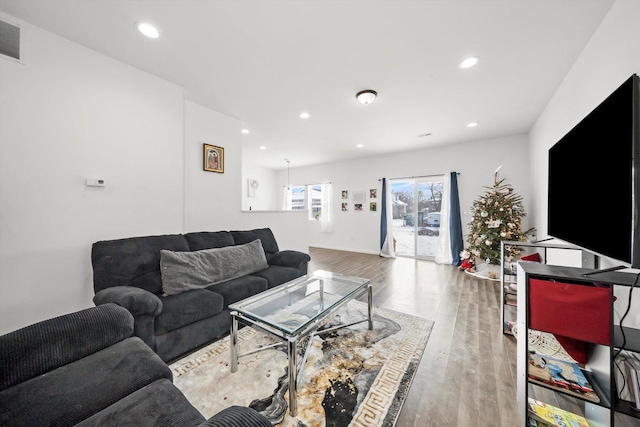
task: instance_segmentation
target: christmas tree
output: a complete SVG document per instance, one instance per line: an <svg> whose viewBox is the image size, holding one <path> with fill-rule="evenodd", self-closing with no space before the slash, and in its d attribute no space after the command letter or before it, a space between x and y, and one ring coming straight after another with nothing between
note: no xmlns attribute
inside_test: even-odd
<svg viewBox="0 0 640 427"><path fill-rule="evenodd" d="M472 204L473 219L469 224L470 232L467 237L468 249L472 256L493 264L500 265L500 244L501 240L516 241L524 241L535 230L532 228L526 231L521 231L522 221L526 214L523 208L521 196L514 192L512 187L504 183L504 179L499 180L498 174L500 167L494 173L494 186L485 188L489 189ZM520 251L516 246L505 246L505 262L510 262L518 256Z"/></svg>

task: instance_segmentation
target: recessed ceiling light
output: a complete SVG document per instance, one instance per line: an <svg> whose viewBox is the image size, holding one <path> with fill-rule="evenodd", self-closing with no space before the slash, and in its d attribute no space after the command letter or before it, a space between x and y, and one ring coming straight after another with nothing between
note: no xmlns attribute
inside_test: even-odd
<svg viewBox="0 0 640 427"><path fill-rule="evenodd" d="M305 112L301 113L300 116L301 118L306 119L310 117L310 114Z"/></svg>
<svg viewBox="0 0 640 427"><path fill-rule="evenodd" d="M260 146L259 149L261 150L265 150L268 148L265 146Z"/></svg>
<svg viewBox="0 0 640 427"><path fill-rule="evenodd" d="M467 127L471 128L474 127L478 126L478 123L474 122L471 122L467 124Z"/></svg>
<svg viewBox="0 0 640 427"><path fill-rule="evenodd" d="M472 67L477 64L480 58L476 56L472 56L467 58L460 62L459 67L464 69Z"/></svg>
<svg viewBox="0 0 640 427"><path fill-rule="evenodd" d="M242 128L241 133L245 134L249 134L251 132L247 129L243 129Z"/></svg>
<svg viewBox="0 0 640 427"><path fill-rule="evenodd" d="M141 33L148 37L153 38L157 38L159 37L159 33L157 29L153 26L149 24L140 22L136 22L136 26Z"/></svg>
<svg viewBox="0 0 640 427"><path fill-rule="evenodd" d="M358 148L362 148L363 146L363 144L357 144L356 148L357 147Z"/></svg>

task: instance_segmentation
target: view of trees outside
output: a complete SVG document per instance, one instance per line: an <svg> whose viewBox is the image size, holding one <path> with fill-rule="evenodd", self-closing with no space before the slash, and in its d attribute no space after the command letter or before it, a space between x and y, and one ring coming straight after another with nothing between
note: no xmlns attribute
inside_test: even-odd
<svg viewBox="0 0 640 427"><path fill-rule="evenodd" d="M415 256L427 258L436 258L440 224L440 215L444 180L442 176L434 178L411 180L391 180L391 186L393 209L394 237L396 241L396 254L402 256Z"/></svg>
<svg viewBox="0 0 640 427"><path fill-rule="evenodd" d="M443 186L443 182L433 182L419 183L417 187L417 212L440 212L441 208ZM414 208L414 182L406 181L396 183L392 181L392 192L394 199L403 202L407 207L406 212L394 211L394 219L398 219L404 214L413 214Z"/></svg>

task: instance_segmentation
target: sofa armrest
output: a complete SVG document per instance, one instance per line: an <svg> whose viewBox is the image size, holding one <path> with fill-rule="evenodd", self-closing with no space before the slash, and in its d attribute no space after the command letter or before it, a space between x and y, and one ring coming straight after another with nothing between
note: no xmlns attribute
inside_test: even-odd
<svg viewBox="0 0 640 427"><path fill-rule="evenodd" d="M284 250L276 253L270 258L269 263L270 265L274 265L297 268L300 268L300 266L309 262L311 257L307 254L302 252L291 250Z"/></svg>
<svg viewBox="0 0 640 427"><path fill-rule="evenodd" d="M93 301L97 306L107 303L114 303L128 310L134 316L134 328L133 333L144 341L152 350L156 351L155 332L155 317L159 315L163 309L163 304L159 297L152 293L143 289L131 286L115 286L101 290L94 296Z"/></svg>
<svg viewBox="0 0 640 427"><path fill-rule="evenodd" d="M129 286L115 286L101 290L94 296L93 300L96 305L108 303L114 303L125 308L135 317L147 315L155 317L162 312L163 304L159 297L150 292L140 288Z"/></svg>
<svg viewBox="0 0 640 427"><path fill-rule="evenodd" d="M200 427L272 427L272 423L263 415L259 412L249 407L239 406L231 406L219 412L197 426Z"/></svg>
<svg viewBox="0 0 640 427"><path fill-rule="evenodd" d="M0 391L100 351L131 336L134 329L134 323L131 314L115 304L106 304L99 307L93 307L39 322L1 336L0 341Z"/></svg>

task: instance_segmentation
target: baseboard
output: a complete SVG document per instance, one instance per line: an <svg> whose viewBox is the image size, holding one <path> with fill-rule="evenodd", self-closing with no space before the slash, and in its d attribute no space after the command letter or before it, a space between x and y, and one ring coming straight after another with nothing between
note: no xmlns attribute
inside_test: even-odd
<svg viewBox="0 0 640 427"><path fill-rule="evenodd" d="M325 246L311 245L308 247L313 248L324 249L331 250L342 251L358 253L375 255L379 255L379 252L369 251L358 250L354 249L342 248L333 247Z"/></svg>

